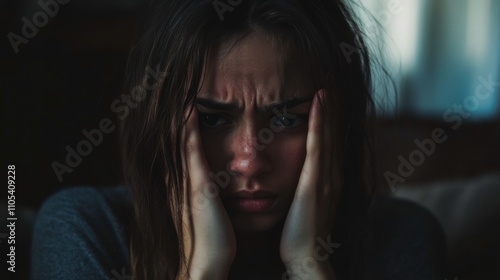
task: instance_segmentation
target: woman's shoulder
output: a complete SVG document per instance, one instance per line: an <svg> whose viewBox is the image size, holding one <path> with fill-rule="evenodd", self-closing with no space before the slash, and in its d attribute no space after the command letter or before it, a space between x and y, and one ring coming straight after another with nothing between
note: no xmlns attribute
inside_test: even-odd
<svg viewBox="0 0 500 280"><path fill-rule="evenodd" d="M121 276L128 266L128 233L133 215L132 204L129 193L124 186L110 188L75 187L62 190L51 196L42 206L37 216L34 227L32 251L32 279L58 279L71 277L73 279L109 279Z"/></svg>
<svg viewBox="0 0 500 280"><path fill-rule="evenodd" d="M379 264L382 269L386 279L404 279L406 274L419 275L418 279L444 279L445 244L446 244L444 233L439 223L432 213L420 205L408 200L394 197L379 197L373 205L372 212L372 231L375 239L380 263Z"/></svg>
<svg viewBox="0 0 500 280"><path fill-rule="evenodd" d="M123 220L132 210L132 206L131 197L127 188L124 186L101 188L85 186L80 187L72 187L63 189L50 196L43 204L36 219L50 218L54 215L67 221L72 222L77 218L87 218L86 221L104 225L104 221L118 219ZM96 214L101 214L97 218ZM48 218L46 214L50 214Z"/></svg>

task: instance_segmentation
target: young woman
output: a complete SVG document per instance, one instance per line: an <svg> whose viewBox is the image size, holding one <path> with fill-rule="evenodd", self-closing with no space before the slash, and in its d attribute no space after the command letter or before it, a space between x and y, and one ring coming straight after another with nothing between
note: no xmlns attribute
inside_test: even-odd
<svg viewBox="0 0 500 280"><path fill-rule="evenodd" d="M191 275L195 279L260 279L266 275L271 279L280 279L285 271L299 276L306 271L311 279L335 279L335 274L362 273L369 248L363 244L368 241L367 217L368 211L367 178L370 159L365 124L371 106L370 63L364 42L350 11L343 1L168 1L159 7L130 56L128 88L132 89L143 82L148 67L158 66L165 76L125 121L123 132L126 173L133 190L135 213L135 226L131 238L131 255L133 274L145 279ZM335 250L317 248L322 242L340 242L343 267L335 269Z"/></svg>
<svg viewBox="0 0 500 280"><path fill-rule="evenodd" d="M348 5L342 0L320 1L254 1L172 0L159 4L130 54L126 89L134 101L124 118L122 129L124 171L132 191L133 217L120 216L122 220L134 220L130 231L109 213L127 203L117 205L108 193L102 203L114 205L96 214L111 220L109 229L90 234L92 248L110 247L98 235L116 235L120 252L110 248L100 255L87 248L89 257L79 261L102 272L111 266L120 271L112 256L129 257L131 273L137 279L373 279L402 279L410 273L418 279L428 279L435 272L423 255L407 258L426 242L416 238L409 243L375 243L377 234L371 234L370 194L373 182L370 144L366 123L372 112L370 58L360 30ZM411 243L408 253L383 253L378 249L402 248ZM36 262L34 275L42 275L48 268ZM37 245L35 256L48 252ZM412 222L419 230L424 229L425 223ZM411 234L399 227L398 234ZM404 264L395 262L402 258L410 262ZM127 239L130 245L124 249L123 244Z"/></svg>

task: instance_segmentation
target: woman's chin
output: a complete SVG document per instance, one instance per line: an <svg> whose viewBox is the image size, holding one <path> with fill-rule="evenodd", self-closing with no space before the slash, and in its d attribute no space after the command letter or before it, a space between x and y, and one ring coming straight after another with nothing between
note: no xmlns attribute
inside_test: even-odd
<svg viewBox="0 0 500 280"><path fill-rule="evenodd" d="M243 199L223 200L224 207L225 207L236 233L262 233L273 229L283 223L287 213L284 208L280 199L272 198L271 199L264 198L260 199Z"/></svg>
<svg viewBox="0 0 500 280"><path fill-rule="evenodd" d="M265 232L270 230L274 228L279 224L281 219L268 215L234 215L230 217L235 232L240 233L254 233Z"/></svg>

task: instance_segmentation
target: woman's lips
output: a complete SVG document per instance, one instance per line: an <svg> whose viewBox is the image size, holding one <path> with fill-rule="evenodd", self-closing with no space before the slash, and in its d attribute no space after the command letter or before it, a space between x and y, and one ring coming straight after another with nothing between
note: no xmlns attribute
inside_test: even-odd
<svg viewBox="0 0 500 280"><path fill-rule="evenodd" d="M228 196L224 200L225 204L230 210L242 213L251 214L263 213L270 210L274 205L277 199L277 195L272 193L261 191L247 192L249 191L241 191Z"/></svg>

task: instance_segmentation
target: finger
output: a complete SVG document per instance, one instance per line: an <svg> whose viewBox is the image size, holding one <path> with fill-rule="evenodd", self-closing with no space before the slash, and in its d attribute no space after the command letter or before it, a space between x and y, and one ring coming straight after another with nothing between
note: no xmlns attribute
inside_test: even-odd
<svg viewBox="0 0 500 280"><path fill-rule="evenodd" d="M306 142L306 156L299 179L294 198L285 223L285 228L290 229L287 233L289 240L299 244L291 244L285 245L297 248L314 248L315 238L310 238L317 235L316 229L320 222L317 208L320 204L318 192L318 187L320 171L319 165L320 155L320 144L322 141L321 128L322 130L321 110L319 102L319 96L318 91L314 96L309 114L308 131ZM309 229L307 230L298 230L300 229Z"/></svg>
<svg viewBox="0 0 500 280"><path fill-rule="evenodd" d="M340 195L340 165L338 161L340 157L338 153L339 144L338 141L340 140L334 137L338 135L337 131L338 125L335 121L334 116L329 98L334 98L334 96L329 96L325 89L319 91L321 108L321 143L319 144L320 150L319 168L321 173L320 178L320 183L319 187L322 192L319 194L323 197L325 216L329 218L333 218L335 213Z"/></svg>
<svg viewBox="0 0 500 280"><path fill-rule="evenodd" d="M194 107L191 113L187 120L186 127L186 144L185 148L187 169L189 174L189 191L190 207L194 214L193 218L197 220L200 225L204 224L205 226L210 227L210 219L199 218L212 214L215 218L219 212L225 211L219 197L219 188L210 175L210 169L204 151L198 123L198 109Z"/></svg>
<svg viewBox="0 0 500 280"><path fill-rule="evenodd" d="M321 145L323 141L323 137L321 133L324 128L323 126L322 109L320 105L320 98L321 91L318 91L314 97L309 114L308 131L306 142L306 155L296 192L296 197L313 196L316 194L315 187L319 183L319 179L321 167L320 165Z"/></svg>
<svg viewBox="0 0 500 280"><path fill-rule="evenodd" d="M201 144L201 139L198 127L198 115L197 108L194 107L187 110L185 117L186 117L186 122L184 128L184 143L183 150L185 166L186 179L186 183L184 186L184 213L188 219L190 230L194 230L194 223L199 220L198 216L206 209L208 201L206 196L203 195L203 187L208 183L208 168Z"/></svg>
<svg viewBox="0 0 500 280"><path fill-rule="evenodd" d="M323 89L320 93L321 99L321 110L322 130L321 128L322 141L320 145L321 153L320 152L323 178L323 182L330 182L330 177L332 173L333 153L333 146L335 145L333 137L334 133L334 127L332 119L333 115L332 111L331 104L328 100L332 96L328 96L327 92Z"/></svg>
<svg viewBox="0 0 500 280"><path fill-rule="evenodd" d="M186 162L191 188L193 195L203 191L203 188L209 186L211 182L209 175L210 170L203 150L202 142L198 125L198 109L194 107L186 123L186 135L185 151L187 160Z"/></svg>
<svg viewBox="0 0 500 280"><path fill-rule="evenodd" d="M323 135L321 147L321 156L323 157L321 161L322 171L323 193L325 204L325 216L329 219L334 219L340 195L340 166L339 162L340 158L339 151L339 141L338 124L337 124L332 106L332 102L326 100L336 96L328 95L327 91L323 91L323 100L324 106L322 107L323 119Z"/></svg>

